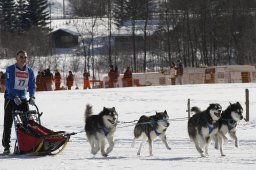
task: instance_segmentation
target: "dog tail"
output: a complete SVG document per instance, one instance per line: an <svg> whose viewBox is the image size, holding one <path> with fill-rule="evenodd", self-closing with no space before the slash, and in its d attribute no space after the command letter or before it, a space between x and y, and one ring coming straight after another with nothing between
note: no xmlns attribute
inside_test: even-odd
<svg viewBox="0 0 256 170"><path fill-rule="evenodd" d="M196 124L197 126L196 119L197 118L193 117L189 119L187 129L190 139L195 140L197 133Z"/></svg>
<svg viewBox="0 0 256 170"><path fill-rule="evenodd" d="M88 104L86 105L85 116L85 121L91 114L92 116L92 105Z"/></svg>
<svg viewBox="0 0 256 170"><path fill-rule="evenodd" d="M195 112L193 113L197 114L201 112L200 108L199 108L195 106L191 108L191 112Z"/></svg>

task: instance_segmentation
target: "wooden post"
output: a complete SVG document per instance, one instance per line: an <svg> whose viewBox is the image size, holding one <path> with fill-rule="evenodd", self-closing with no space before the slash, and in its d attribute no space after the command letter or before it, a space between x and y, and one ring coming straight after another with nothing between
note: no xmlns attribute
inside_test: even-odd
<svg viewBox="0 0 256 170"><path fill-rule="evenodd" d="M188 114L188 120L190 117L190 99L188 99L187 108L188 106L187 110Z"/></svg>
<svg viewBox="0 0 256 170"><path fill-rule="evenodd" d="M247 89L245 89L245 94L246 100L245 104L246 106L246 116L245 121L247 121L248 123L249 119L249 90Z"/></svg>

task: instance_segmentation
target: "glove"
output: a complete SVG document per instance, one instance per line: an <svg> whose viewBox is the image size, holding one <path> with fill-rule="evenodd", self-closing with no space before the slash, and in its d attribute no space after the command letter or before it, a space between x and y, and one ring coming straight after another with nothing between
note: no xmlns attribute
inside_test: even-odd
<svg viewBox="0 0 256 170"><path fill-rule="evenodd" d="M17 106L21 104L23 102L21 100L17 95L14 99L14 101Z"/></svg>
<svg viewBox="0 0 256 170"><path fill-rule="evenodd" d="M34 106L35 104L35 98L34 97L30 97L29 102L30 105Z"/></svg>

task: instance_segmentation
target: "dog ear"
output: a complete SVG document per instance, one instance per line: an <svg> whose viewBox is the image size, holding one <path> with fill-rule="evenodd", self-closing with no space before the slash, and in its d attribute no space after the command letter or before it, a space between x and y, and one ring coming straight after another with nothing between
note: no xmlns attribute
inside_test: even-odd
<svg viewBox="0 0 256 170"><path fill-rule="evenodd" d="M167 111L165 109L164 113L167 114Z"/></svg>
<svg viewBox="0 0 256 170"><path fill-rule="evenodd" d="M115 111L115 107L111 108Z"/></svg>

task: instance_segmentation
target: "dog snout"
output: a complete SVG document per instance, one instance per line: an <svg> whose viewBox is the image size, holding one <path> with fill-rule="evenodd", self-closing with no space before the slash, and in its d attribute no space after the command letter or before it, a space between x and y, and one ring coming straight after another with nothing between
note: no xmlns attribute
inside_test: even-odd
<svg viewBox="0 0 256 170"><path fill-rule="evenodd" d="M241 115L240 118L241 121L243 119L243 115Z"/></svg>
<svg viewBox="0 0 256 170"><path fill-rule="evenodd" d="M169 127L170 123L167 123L167 127Z"/></svg>

